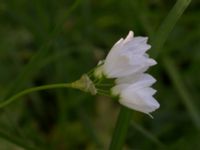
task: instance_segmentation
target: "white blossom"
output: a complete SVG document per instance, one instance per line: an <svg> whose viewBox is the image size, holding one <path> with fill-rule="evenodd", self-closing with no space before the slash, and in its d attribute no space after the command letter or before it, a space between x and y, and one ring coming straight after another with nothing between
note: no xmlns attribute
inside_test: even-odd
<svg viewBox="0 0 200 150"><path fill-rule="evenodd" d="M146 55L146 51L151 48L151 46L147 44L147 37L133 37L133 33L131 30L125 39L121 38L118 42L116 42L110 51L105 60L105 62L102 67L102 73L107 76L105 77L112 78L116 78L130 75L136 73L140 72L144 72L151 66L156 64L156 61L150 58L149 57L147 53Z"/></svg>
<svg viewBox="0 0 200 150"><path fill-rule="evenodd" d="M94 73L97 78L102 78L104 74L106 78L115 78L115 85L111 90L113 95L119 95L119 102L123 105L131 109L145 113L151 116L150 113L154 111L160 107L159 103L155 100L153 96L157 91L151 88L152 84L156 82L156 81L151 75L144 73L149 67L155 65L156 61L150 58L146 51L152 47L147 43L148 37L134 37L131 30L125 39L121 38L118 42L116 42L108 54L105 60L100 63Z"/></svg>
<svg viewBox="0 0 200 150"><path fill-rule="evenodd" d="M119 95L119 102L123 105L127 107L150 115L149 113L154 111L159 108L160 105L159 104L153 97L153 96L156 92L157 91L150 87L152 84L156 82L156 80L151 76L147 74L139 74L141 73L130 76L116 79L116 86L112 88L112 91L114 95Z"/></svg>

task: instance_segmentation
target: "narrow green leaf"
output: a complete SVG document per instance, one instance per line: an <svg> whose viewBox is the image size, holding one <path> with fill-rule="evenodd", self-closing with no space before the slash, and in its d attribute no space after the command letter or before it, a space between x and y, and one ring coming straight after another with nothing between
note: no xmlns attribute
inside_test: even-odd
<svg viewBox="0 0 200 150"><path fill-rule="evenodd" d="M194 100L193 99L186 88L184 84L182 78L181 80L181 75L179 73L178 68L176 68L174 62L167 56L166 55L163 59L163 62L167 71L168 74L172 81L174 85L174 86L179 93L181 97L182 102L183 102L187 109L193 121L196 126L196 128L200 130L200 120L199 113L192 100Z"/></svg>
<svg viewBox="0 0 200 150"><path fill-rule="evenodd" d="M173 29L177 22L184 12L189 5L191 1L192 0L177 0L177 2L176 3L167 16L160 26L154 37L152 44L152 55L154 58L158 56L160 52L162 52L161 50L169 35Z"/></svg>

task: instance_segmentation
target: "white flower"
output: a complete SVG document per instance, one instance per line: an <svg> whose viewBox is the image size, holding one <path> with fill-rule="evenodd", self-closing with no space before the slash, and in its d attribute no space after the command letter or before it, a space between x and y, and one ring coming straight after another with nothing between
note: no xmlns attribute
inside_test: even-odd
<svg viewBox="0 0 200 150"><path fill-rule="evenodd" d="M102 73L107 76L105 77L112 78L117 78L127 76L136 73L140 72L144 72L151 66L156 64L156 61L150 58L149 57L147 53L146 55L146 51L151 48L151 46L147 44L147 37L133 37L133 33L131 30L128 35L125 39L121 39L116 43L115 44L110 51L105 60L105 62L102 67Z"/></svg>
<svg viewBox="0 0 200 150"><path fill-rule="evenodd" d="M133 33L131 30L128 35L125 39L120 39L112 48L104 61L100 63L94 73L95 77L102 78L103 74L108 78L116 78L115 85L112 89L112 95L119 95L119 102L123 105L131 109L145 113L151 116L150 113L154 111L160 107L159 103L155 100L153 96L157 91L150 86L157 81L153 77L149 75L144 73L149 67L155 65L156 61L150 58L146 52L151 46L147 44L147 37L133 37Z"/></svg>
<svg viewBox="0 0 200 150"><path fill-rule="evenodd" d="M122 78L117 79L116 82L116 86L113 88L112 89L113 94L115 95L119 95L120 99L119 102L123 105L129 108L148 114L151 116L149 113L154 111L159 108L160 105L159 104L153 97L153 96L156 92L156 90L155 90L150 87L156 80L151 76L147 74L143 74L139 73L134 75Z"/></svg>

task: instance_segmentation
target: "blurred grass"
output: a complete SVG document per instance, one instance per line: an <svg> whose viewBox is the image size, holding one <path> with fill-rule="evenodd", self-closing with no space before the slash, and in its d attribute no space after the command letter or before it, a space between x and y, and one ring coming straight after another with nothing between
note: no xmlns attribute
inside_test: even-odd
<svg viewBox="0 0 200 150"><path fill-rule="evenodd" d="M147 1L139 0L132 1L128 0L120 1L112 0L94 1L86 0L82 1L30 0L0 0L0 100L4 100L20 90L32 86L61 82L68 82L73 81L96 65L98 61L104 57L116 40L127 34L129 30L133 30L136 35L148 35L153 46L150 56L157 56L158 65L149 70L158 81L155 87L158 91L156 97L161 104L161 108L153 114L154 121L135 111L133 115L135 124L130 127L126 144L126 149L162 149L164 144L169 149L189 150L193 148L199 149L199 132L195 127L199 128L199 117L197 112L200 108L199 94L200 82L200 72L199 68L200 62L200 46L199 42L200 36L200 4L199 0L193 0L187 10L184 10L191 0L180 0L174 5L176 1L158 0ZM94 97L74 90L56 90L34 93L28 96L4 109L0 110L0 138L7 141L0 143L0 149L19 149L17 147L38 146L34 149L86 149L90 150L97 149L107 149L118 110L118 104L103 97ZM17 145L9 144L8 142L13 143Z"/></svg>

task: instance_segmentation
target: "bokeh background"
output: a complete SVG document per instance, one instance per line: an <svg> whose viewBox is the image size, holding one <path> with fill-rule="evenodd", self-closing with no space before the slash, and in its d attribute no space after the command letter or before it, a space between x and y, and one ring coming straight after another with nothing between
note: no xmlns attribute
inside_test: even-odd
<svg viewBox="0 0 200 150"><path fill-rule="evenodd" d="M157 34L159 28L174 5L176 1L160 0L125 0L121 1L113 0L35 0L0 0L0 102L26 88L47 84L74 81L94 67L99 61L104 58L114 43L120 38L126 36L129 30L133 30L136 36L149 36L149 41L153 46L149 53L159 63L148 71L158 80L154 86L158 91L155 97L161 104L160 109L153 113L154 119L149 118L149 116L134 111L125 144L124 150L151 150L162 149L183 150L200 149L200 90L200 1L193 0L170 33L164 45L160 48L155 43L165 35L165 27ZM56 89L32 93L19 99L8 106L0 109L0 150L20 150L24 149L43 150L84 150L107 149L111 138L120 106L116 101L104 96L95 96L72 89Z"/></svg>

